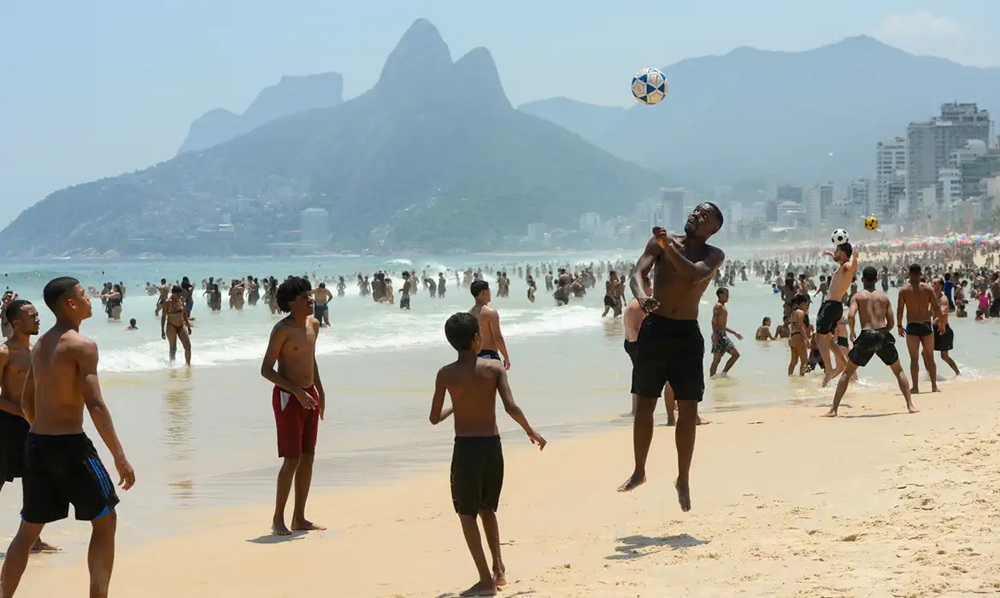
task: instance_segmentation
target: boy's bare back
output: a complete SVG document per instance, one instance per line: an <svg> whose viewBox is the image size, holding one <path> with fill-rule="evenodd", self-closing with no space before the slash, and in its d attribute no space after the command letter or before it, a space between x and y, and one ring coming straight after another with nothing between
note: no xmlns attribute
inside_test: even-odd
<svg viewBox="0 0 1000 598"><path fill-rule="evenodd" d="M96 343L74 330L57 325L40 337L32 351L31 368L34 384L34 415L30 432L46 435L78 434L83 432L84 384L97 384L98 349Z"/></svg>
<svg viewBox="0 0 1000 598"><path fill-rule="evenodd" d="M496 417L496 396L502 385L509 389L506 371L501 362L495 360L479 359L472 363L457 361L441 368L438 373L437 385L446 389L451 399L455 422L455 436L498 436Z"/></svg>

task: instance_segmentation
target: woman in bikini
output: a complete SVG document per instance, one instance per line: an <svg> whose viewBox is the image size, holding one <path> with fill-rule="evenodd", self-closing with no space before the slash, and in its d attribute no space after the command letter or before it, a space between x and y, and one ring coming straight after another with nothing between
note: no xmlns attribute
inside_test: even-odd
<svg viewBox="0 0 1000 598"><path fill-rule="evenodd" d="M191 327L189 322L184 291L180 286L176 285L172 288L171 293L164 306L161 317L161 337L167 340L169 345L169 357L171 364L175 361L178 337L184 349L186 365L191 366L191 348L190 339Z"/></svg>
<svg viewBox="0 0 1000 598"><path fill-rule="evenodd" d="M808 333L809 325L807 312L809 301L808 295L798 294L790 301L792 310L789 322L790 337L788 341L791 357L788 369L788 376L792 376L797 362L799 365L799 375L804 376L806 372L809 352Z"/></svg>

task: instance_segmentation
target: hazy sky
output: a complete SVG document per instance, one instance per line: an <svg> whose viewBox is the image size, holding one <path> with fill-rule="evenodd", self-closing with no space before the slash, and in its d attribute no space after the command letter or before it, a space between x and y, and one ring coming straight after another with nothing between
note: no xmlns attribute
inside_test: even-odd
<svg viewBox="0 0 1000 598"><path fill-rule="evenodd" d="M491 50L512 103L564 95L592 103L630 105L628 82L633 71L644 66L664 66L684 58L723 53L740 46L801 51L864 32L913 53L937 55L978 66L1000 66L1000 0L722 0L699 2L670 0L598 2L562 0L507 0L500 2L385 0L374 2L340 2L333 0L175 0L0 1L0 223L4 225L49 192L70 185L141 168L172 157L186 134L190 122L208 110L220 106L241 114L259 90L285 75L335 71L344 74L347 99L373 86L390 51L413 20L424 16L436 25L456 58L478 45Z"/></svg>

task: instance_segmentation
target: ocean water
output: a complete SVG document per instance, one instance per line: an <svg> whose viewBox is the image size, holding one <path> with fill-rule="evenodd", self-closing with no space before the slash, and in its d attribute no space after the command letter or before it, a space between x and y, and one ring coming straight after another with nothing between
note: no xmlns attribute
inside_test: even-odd
<svg viewBox="0 0 1000 598"><path fill-rule="evenodd" d="M181 529L199 509L269 502L277 467L270 385L258 375L270 328L277 320L264 305L229 311L224 294L222 313L210 313L203 299L195 298L192 368L170 364L154 310L156 298L143 294L144 282L188 276L197 286L204 277L275 276L309 273L328 278L345 276L348 295L331 300L332 327L321 331L317 349L319 366L330 404L320 432L314 487L327 488L379 483L449 459L451 444L450 422L434 428L427 421L435 371L455 356L443 337L443 324L448 315L471 308L472 298L450 275L446 299L433 299L423 290L413 297L411 312L357 296L356 273L384 270L391 275L408 268L435 273L484 264L484 273L506 268L512 281L510 298L493 298L512 358L511 381L515 396L532 422L551 441L590 431L628 425L630 365L623 348L621 320L601 319L603 284L569 306L557 307L542 285L535 304L528 303L525 282L515 275L516 264L578 264L636 256L596 255L445 256L413 258L308 257L294 260L156 261L116 261L68 260L0 265L7 286L40 306L43 330L53 322L40 297L43 284L56 275L74 275L89 287L122 280L129 286L121 322L108 322L95 299L95 314L81 329L100 344L102 386L124 446L137 473L137 486L122 498L122 536L130 541ZM759 343L750 339L764 315L779 321L782 306L766 282L751 280L731 287L730 326L747 337L737 344L743 356L728 378L708 381L702 410L709 419L729 410L791 404L817 410L831 399L832 389L820 389L820 375L786 377L789 354L785 341ZM956 338L955 357L967 378L985 377L1000 365L997 325L953 319ZM857 393L896 388L888 370L875 359L847 394L846 405ZM53 539L76 550L85 544L87 528L68 522L55 526ZM0 495L0 512L11 513L9 529L0 526L0 536L13 534L20 496L9 488ZM502 413L498 419L507 444L527 442ZM714 293L710 287L702 303L701 326L708 332ZM622 479L630 472L631 448L622 446ZM945 393L952 373L938 361ZM124 332L128 318L137 318L140 331ZM917 396L917 407L933 402L933 396ZM270 512L262 510L262 533L266 532ZM346 522L323 521L334 528ZM886 409L901 408L902 398Z"/></svg>

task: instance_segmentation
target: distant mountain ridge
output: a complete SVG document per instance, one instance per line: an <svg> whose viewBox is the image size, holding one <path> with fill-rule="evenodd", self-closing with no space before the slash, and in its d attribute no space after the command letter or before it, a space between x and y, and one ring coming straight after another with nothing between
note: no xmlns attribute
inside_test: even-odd
<svg viewBox="0 0 1000 598"><path fill-rule="evenodd" d="M213 109L195 120L191 125L187 136L176 154L204 149L230 140L274 120L310 109L333 107L343 102L343 77L338 73L331 72L304 76L283 76L279 82L262 90L241 116L222 108Z"/></svg>
<svg viewBox="0 0 1000 598"><path fill-rule="evenodd" d="M98 254L103 253L184 255L269 253L266 244L296 242L301 210L316 207L328 210L332 249L405 248L437 251L490 249L503 235L524 235L527 223L540 222L573 229L580 213L591 211L608 217L630 212L638 201L657 194L662 181L657 175L585 142L580 137L542 119L515 110L506 98L493 58L485 48L475 48L453 63L447 46L431 23L420 18L409 28L386 61L378 84L357 98L333 107L302 111L271 121L221 144L195 152L188 152L145 170L59 190L24 212L0 234L0 255Z"/></svg>
<svg viewBox="0 0 1000 598"><path fill-rule="evenodd" d="M782 52L739 48L723 55L688 59L663 68L671 84L667 99L653 107L637 105L626 110L591 105L561 98L526 103L518 109L559 124L613 154L659 172L669 171L685 179L676 182L718 184L771 174L796 182L843 181L873 175L875 143L904 133L908 124L938 114L940 104L958 99L1000 113L1000 68L967 67L944 59L912 55L865 35L802 52ZM623 99L630 97L627 85L622 86Z"/></svg>

